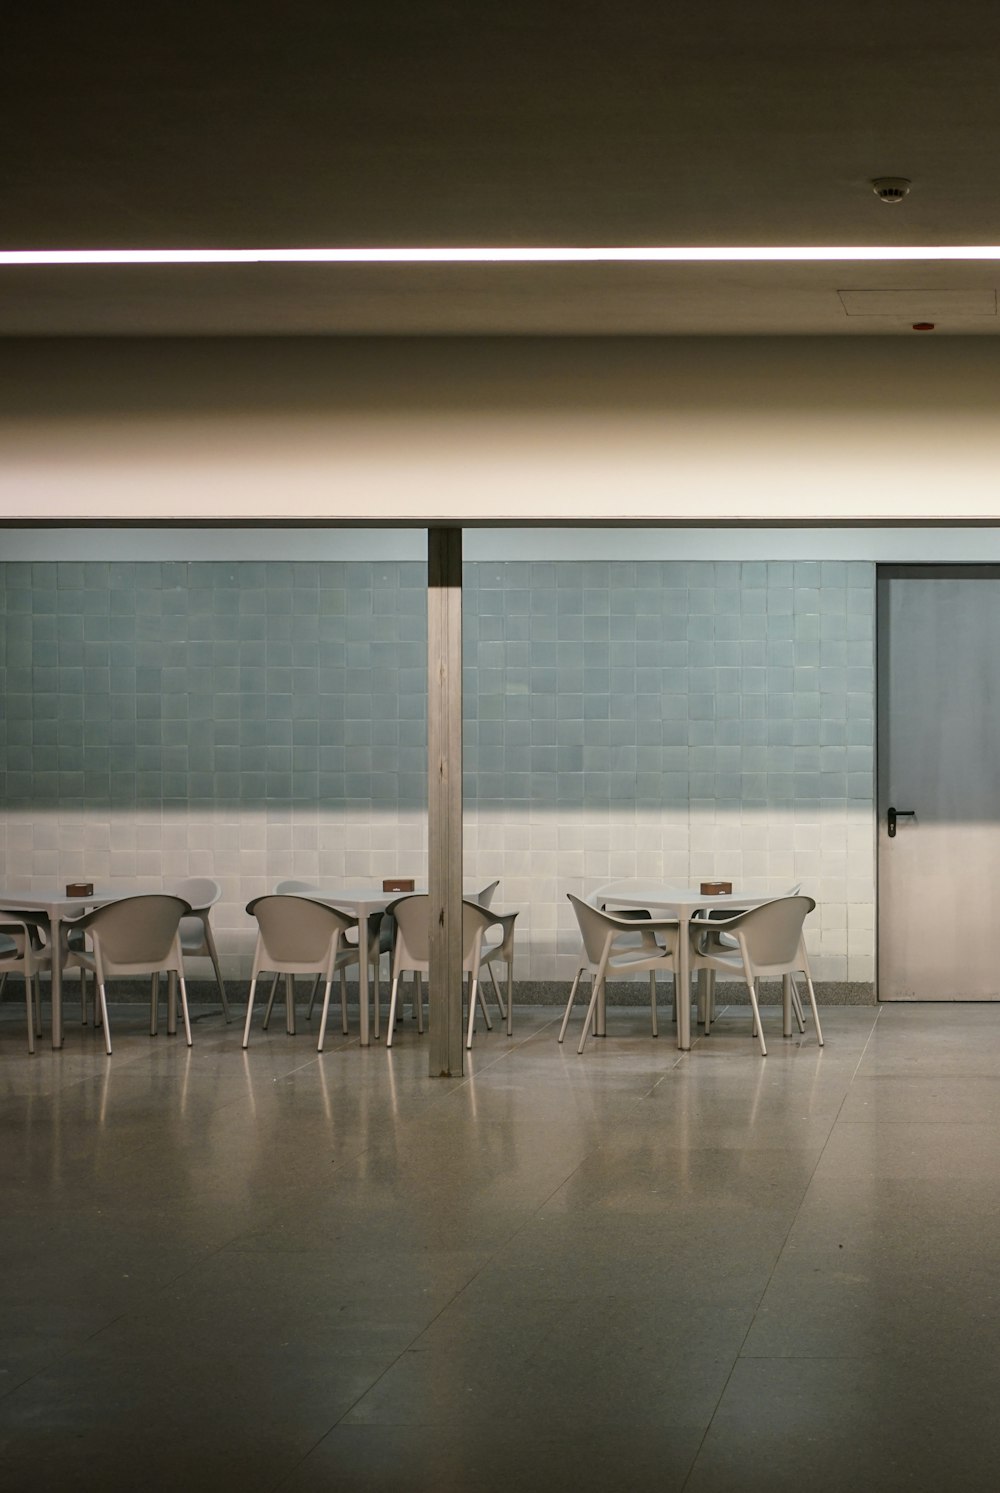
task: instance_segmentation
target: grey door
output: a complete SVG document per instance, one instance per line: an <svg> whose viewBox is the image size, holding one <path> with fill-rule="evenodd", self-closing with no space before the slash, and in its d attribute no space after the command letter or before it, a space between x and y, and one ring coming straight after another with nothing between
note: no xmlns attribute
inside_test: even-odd
<svg viewBox="0 0 1000 1493"><path fill-rule="evenodd" d="M878 573L878 985L881 1000L1000 1000L1000 588L1000 567L884 567Z"/></svg>

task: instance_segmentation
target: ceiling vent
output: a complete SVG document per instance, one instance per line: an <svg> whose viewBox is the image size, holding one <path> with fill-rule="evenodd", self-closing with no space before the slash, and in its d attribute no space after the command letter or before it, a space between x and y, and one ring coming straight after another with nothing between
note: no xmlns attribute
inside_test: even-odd
<svg viewBox="0 0 1000 1493"><path fill-rule="evenodd" d="M911 184L909 179L898 177L884 177L873 179L872 186L875 193L883 203L898 203L910 192Z"/></svg>

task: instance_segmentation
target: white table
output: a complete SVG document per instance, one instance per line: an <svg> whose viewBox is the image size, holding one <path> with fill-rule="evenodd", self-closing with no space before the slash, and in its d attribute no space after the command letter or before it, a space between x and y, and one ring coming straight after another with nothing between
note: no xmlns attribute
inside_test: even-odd
<svg viewBox="0 0 1000 1493"><path fill-rule="evenodd" d="M679 887L628 880L611 882L591 894L588 900L598 906L637 908L676 915L679 924L677 971L677 1046L682 1050L689 1050L691 1045L690 998L690 961L689 926L692 915L701 908L714 910L730 908L736 911L761 905L774 899L775 893L755 894L744 892L708 896L697 887ZM790 1034L790 994L785 981L783 986L786 1036ZM603 1035L603 1022L597 1033Z"/></svg>
<svg viewBox="0 0 1000 1493"><path fill-rule="evenodd" d="M47 888L30 892L0 886L0 909L10 910L15 916L18 909L45 914L48 920L51 962L52 1048L59 1049L63 1041L62 1002L62 973L63 951L61 935L62 924L65 919L77 916L90 908L138 894L147 889L126 883L118 883L112 886L106 884L95 887L94 893L87 897L67 897L65 889Z"/></svg>

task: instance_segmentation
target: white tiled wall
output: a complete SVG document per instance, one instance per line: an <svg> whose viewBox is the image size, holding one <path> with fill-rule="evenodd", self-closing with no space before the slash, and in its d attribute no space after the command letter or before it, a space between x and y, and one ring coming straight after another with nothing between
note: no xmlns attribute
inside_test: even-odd
<svg viewBox="0 0 1000 1493"><path fill-rule="evenodd" d="M749 891L782 892L799 881L819 905L808 926L808 945L818 979L868 981L874 978L874 893L871 813L860 806L811 819L722 813L531 813L527 818L478 810L466 816L464 870L468 890L500 877L496 906L519 910L517 977L526 980L564 980L571 976L580 940L565 893L584 895L611 878L659 879L682 884L723 875ZM148 891L188 875L212 875L221 882L224 896L212 915L227 976L243 978L249 967L254 932L244 904L287 876L334 886L379 884L385 875L410 874L420 883L426 875L426 822L421 812L374 816L306 813L287 809L203 812L120 812L101 820L90 812L42 816L20 811L0 818L0 838L6 882L30 891L50 886L58 879L132 879Z"/></svg>

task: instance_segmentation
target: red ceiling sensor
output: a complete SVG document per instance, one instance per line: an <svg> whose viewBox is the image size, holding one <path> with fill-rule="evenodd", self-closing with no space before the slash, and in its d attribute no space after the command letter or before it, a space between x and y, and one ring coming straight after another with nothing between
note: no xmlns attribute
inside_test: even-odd
<svg viewBox="0 0 1000 1493"><path fill-rule="evenodd" d="M929 332L935 330L935 324L930 322L919 322L912 324L912 330L920 332Z"/></svg>

